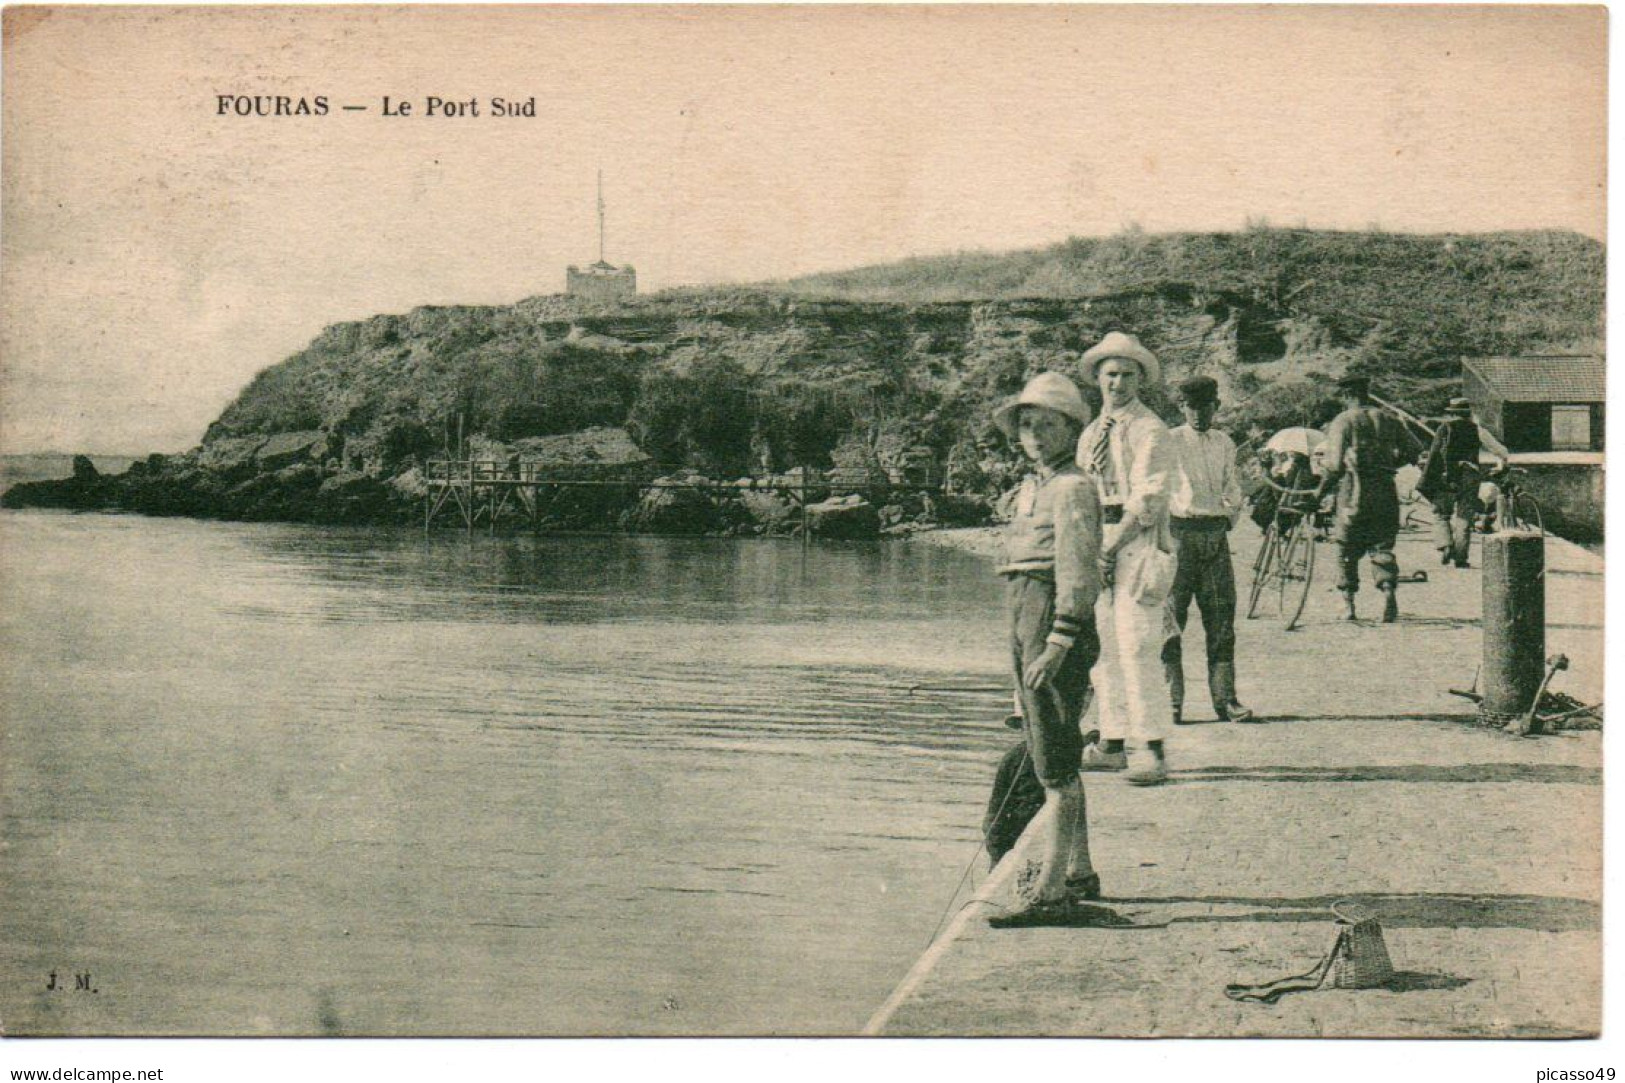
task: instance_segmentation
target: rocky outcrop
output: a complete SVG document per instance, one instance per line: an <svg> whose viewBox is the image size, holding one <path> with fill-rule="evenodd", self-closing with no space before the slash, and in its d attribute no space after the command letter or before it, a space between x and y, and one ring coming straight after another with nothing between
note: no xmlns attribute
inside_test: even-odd
<svg viewBox="0 0 1625 1083"><path fill-rule="evenodd" d="M625 520L625 525L632 530L651 533L702 534L720 531L728 524L728 517L723 508L707 490L714 483L699 475L685 474L656 478L652 487L646 490Z"/></svg>
<svg viewBox="0 0 1625 1083"><path fill-rule="evenodd" d="M784 495L771 491L756 491L746 488L739 491L738 498L758 534L786 534L795 528L799 515L794 504Z"/></svg>
<svg viewBox="0 0 1625 1083"><path fill-rule="evenodd" d="M807 529L813 536L834 539L859 539L876 537L880 530L880 516L875 506L857 494L850 494L806 506Z"/></svg>
<svg viewBox="0 0 1625 1083"><path fill-rule="evenodd" d="M516 440L512 445L509 458L519 463L545 469L549 477L582 480L639 480L649 477L654 467L653 459L638 446L624 428L599 426L576 432Z"/></svg>
<svg viewBox="0 0 1625 1083"><path fill-rule="evenodd" d="M326 457L327 445L327 435L319 429L275 434L257 447L254 453L255 464L259 471L273 471L302 462L319 462Z"/></svg>
<svg viewBox="0 0 1625 1083"><path fill-rule="evenodd" d="M1241 233L1078 239L1041 252L901 264L748 289L689 290L606 302L548 295L505 306L436 306L325 328L303 351L261 372L186 454L141 461L124 474L13 486L5 503L336 522L406 520L418 515L429 461L475 451L517 471L538 464L583 480L643 481L689 468L712 478L774 475L816 507L820 531L862 533L982 514L1012 475L1012 452L988 422L992 406L1040 370L1077 374L1079 355L1109 330L1131 329L1162 358L1167 384L1198 371L1218 378L1226 406L1218 422L1238 434L1312 421L1332 407L1327 378L1350 368L1377 374L1388 394L1423 413L1444 401L1461 354L1557 346L1601 333L1602 246L1566 233L1428 237L1252 230ZM534 513L542 523L658 529L782 532L801 514L767 493L724 498L666 489L645 498L587 489L556 495ZM946 472L959 494L929 507L887 487ZM1166 389L1152 389L1147 401L1173 417ZM834 502L856 491L869 507Z"/></svg>

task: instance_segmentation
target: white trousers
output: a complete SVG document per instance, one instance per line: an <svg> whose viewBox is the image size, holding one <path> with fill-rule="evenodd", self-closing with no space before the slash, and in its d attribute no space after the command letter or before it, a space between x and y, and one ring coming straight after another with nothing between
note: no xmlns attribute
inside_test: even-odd
<svg viewBox="0 0 1625 1083"><path fill-rule="evenodd" d="M1141 748L1146 742L1165 739L1172 729L1172 710L1161 653L1171 629L1171 616L1164 600L1152 605L1139 604L1124 588L1104 586L1094 608L1101 653L1091 675L1099 706L1099 723L1102 740L1121 740ZM1118 553L1116 582L1126 582L1131 567L1154 542L1154 533L1137 536Z"/></svg>

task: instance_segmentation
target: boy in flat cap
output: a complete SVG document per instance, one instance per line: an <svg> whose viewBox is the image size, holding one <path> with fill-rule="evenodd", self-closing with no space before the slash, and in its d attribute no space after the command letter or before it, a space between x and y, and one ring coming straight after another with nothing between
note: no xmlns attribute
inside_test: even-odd
<svg viewBox="0 0 1625 1083"><path fill-rule="evenodd" d="M1170 438L1178 465L1170 496L1171 528L1179 560L1169 601L1176 623L1183 633L1193 598L1200 613L1206 641L1208 683L1212 704L1220 720L1252 722L1254 713L1237 700L1234 657L1236 592L1228 534L1244 510L1233 441L1227 434L1211 426L1219 405L1217 382L1208 376L1197 376L1184 380L1178 387L1185 424L1171 429ZM1183 722L1184 684L1182 637L1171 638L1164 646L1163 655L1175 725Z"/></svg>
<svg viewBox="0 0 1625 1083"><path fill-rule="evenodd" d="M1324 473L1316 496L1321 498L1336 488L1333 539L1338 548L1340 568L1339 590L1344 594L1345 619L1356 620L1355 598L1358 591L1358 568L1361 557L1370 553L1374 584L1385 597L1382 621L1390 624L1398 619L1397 593L1398 565L1393 552L1399 526L1399 506L1394 474L1401 465L1417 461L1421 448L1403 424L1372 401L1369 380L1361 376L1345 376L1337 384L1345 408L1328 426L1323 447Z"/></svg>
<svg viewBox="0 0 1625 1083"><path fill-rule="evenodd" d="M1089 409L1074 383L1056 372L1033 377L1020 395L1000 406L993 418L1001 430L1022 449L1034 469L1018 491L999 574L1009 580L1012 660L1028 758L1054 816L1030 899L1022 910L989 919L995 927L1065 923L1073 900L1099 898L1101 883L1091 864L1084 795L1079 776L1083 740L1079 726L1090 694L1090 672L1099 652L1092 614L1099 591L1100 509L1093 488L1072 461L1078 437L1089 420Z"/></svg>

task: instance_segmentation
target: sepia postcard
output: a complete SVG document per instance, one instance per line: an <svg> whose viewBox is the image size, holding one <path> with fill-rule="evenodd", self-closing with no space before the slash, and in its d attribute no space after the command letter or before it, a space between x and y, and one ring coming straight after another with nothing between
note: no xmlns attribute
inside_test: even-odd
<svg viewBox="0 0 1625 1083"><path fill-rule="evenodd" d="M0 1029L12 1037L1026 1036L1104 1038L1594 1038L1603 1031L1603 718L1607 9L1559 6L11 6L4 9L0 305Z"/></svg>

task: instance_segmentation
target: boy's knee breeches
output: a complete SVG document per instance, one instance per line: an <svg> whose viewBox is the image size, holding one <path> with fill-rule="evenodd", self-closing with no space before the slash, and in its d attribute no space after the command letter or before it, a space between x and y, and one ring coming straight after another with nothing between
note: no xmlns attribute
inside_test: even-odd
<svg viewBox="0 0 1625 1083"><path fill-rule="evenodd" d="M1051 682L1036 691L1027 688L1023 679L1024 669L1043 654L1053 622L1053 584L1028 576L1017 576L1011 580L1009 595L1012 623L1012 653L1013 675L1022 707L1024 729L1037 778L1047 787L1056 788L1078 779L1082 749L1081 718L1087 706L1090 685L1089 674L1099 648L1088 631L1076 639Z"/></svg>

